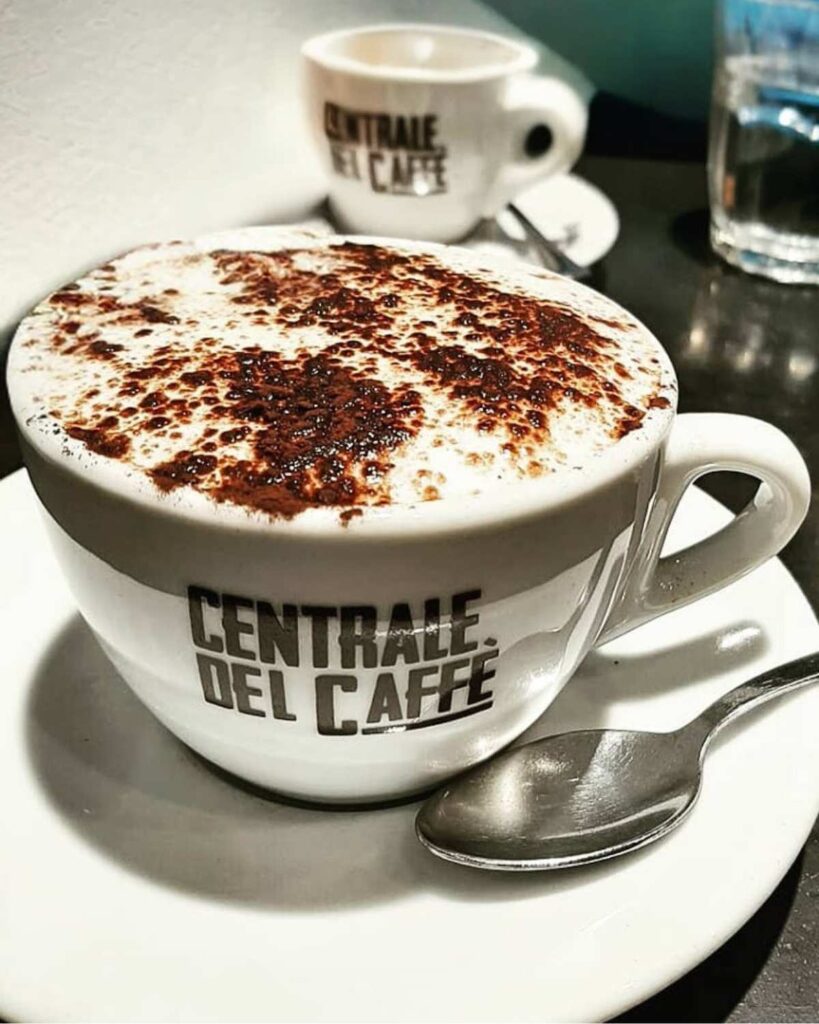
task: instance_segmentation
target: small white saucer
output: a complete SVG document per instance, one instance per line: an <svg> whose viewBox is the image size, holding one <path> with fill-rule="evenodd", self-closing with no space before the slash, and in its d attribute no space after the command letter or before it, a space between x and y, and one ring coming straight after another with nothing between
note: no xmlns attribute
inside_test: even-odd
<svg viewBox="0 0 819 1024"><path fill-rule="evenodd" d="M515 203L548 239L560 248L579 266L588 266L600 259L613 247L619 233L619 218L613 203L596 186L573 174L562 174L538 182L516 197ZM459 244L484 252L489 256L510 258L522 262L539 262L536 249L526 237L524 229L509 211L502 211L497 218L498 230L489 222L485 222L474 235ZM297 225L313 231L334 231L333 225L320 210L315 216Z"/></svg>
<svg viewBox="0 0 819 1024"><path fill-rule="evenodd" d="M515 198L515 204L544 236L579 266L589 266L604 256L613 246L619 232L619 218L611 201L595 186L574 174L564 174L540 181ZM462 244L495 258L504 257L523 263L540 263L544 260L538 249L537 242L529 236L520 222L509 209L499 212L495 222L483 222L475 233Z"/></svg>
<svg viewBox="0 0 819 1024"><path fill-rule="evenodd" d="M515 203L538 227L544 235L557 245L576 263L582 266L588 266L605 256L613 246L619 234L619 219L615 206L599 188L574 174L564 174L536 183L516 198Z"/></svg>
<svg viewBox="0 0 819 1024"><path fill-rule="evenodd" d="M412 835L416 804L369 811L326 811L285 806L226 781L176 741L139 705L105 660L76 614L45 540L26 479L20 472L0 483L0 624L0 776L3 780L4 826L0 852L0 1015L11 1019L212 1021L603 1020L664 987L723 943L768 896L797 854L813 823L819 804L819 688L802 691L743 720L720 737L708 758L702 799L680 830L640 853L588 869L540 875L493 875L441 862L423 850ZM668 729L689 719L714 698L751 674L819 647L819 628L807 601L781 564L773 561L734 586L635 632L591 655L540 725L540 732L595 726ZM676 523L677 540L709 532L725 521L728 513L700 491L689 492Z"/></svg>

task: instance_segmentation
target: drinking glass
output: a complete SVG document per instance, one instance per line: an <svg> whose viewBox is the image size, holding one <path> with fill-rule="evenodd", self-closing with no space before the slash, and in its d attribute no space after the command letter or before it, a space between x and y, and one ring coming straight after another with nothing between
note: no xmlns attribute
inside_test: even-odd
<svg viewBox="0 0 819 1024"><path fill-rule="evenodd" d="M741 269L785 282L819 283L819 0L721 0L717 9L717 44L709 145L709 180L711 215L711 242L716 252Z"/></svg>

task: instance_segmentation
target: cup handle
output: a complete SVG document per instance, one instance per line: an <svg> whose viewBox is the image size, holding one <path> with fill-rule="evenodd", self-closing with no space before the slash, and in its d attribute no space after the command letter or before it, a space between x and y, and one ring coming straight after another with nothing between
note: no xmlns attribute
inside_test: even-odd
<svg viewBox="0 0 819 1024"><path fill-rule="evenodd" d="M575 90L558 78L521 74L508 79L502 104L505 117L510 124L511 160L502 167L484 207L483 216L492 217L529 184L535 180L566 170L574 164L582 150L588 117L587 108Z"/></svg>
<svg viewBox="0 0 819 1024"><path fill-rule="evenodd" d="M600 645L662 614L695 601L731 583L779 552L789 541L805 517L811 493L810 480L804 460L791 440L774 426L751 417L730 414L704 413L678 416L667 445L659 485L635 562L619 599L597 641ZM670 524L683 493L693 481L708 473L728 470L759 478L760 485L753 499L731 522L714 534L670 556L659 557Z"/></svg>

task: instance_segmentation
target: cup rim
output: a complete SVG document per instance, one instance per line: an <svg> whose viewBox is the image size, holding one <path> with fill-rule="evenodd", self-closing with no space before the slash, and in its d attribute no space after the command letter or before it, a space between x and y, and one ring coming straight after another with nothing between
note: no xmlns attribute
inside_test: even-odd
<svg viewBox="0 0 819 1024"><path fill-rule="evenodd" d="M326 69L375 80L390 81L453 83L466 83L483 81L531 70L538 62L538 53L530 44L498 33L454 25L416 22L366 24L347 29L336 30L311 37L301 45L301 56ZM501 63L490 62L472 67L455 69L437 69L391 66L379 68L349 57L328 52L328 48L339 40L369 33L394 33L407 31L421 31L443 35L456 35L495 42L513 51L513 59Z"/></svg>
<svg viewBox="0 0 819 1024"><path fill-rule="evenodd" d="M25 442L42 458L85 485L150 512L215 530L328 541L335 537L345 543L372 540L414 540L495 529L502 524L528 520L570 506L632 474L663 446L676 414L678 388L675 370L663 346L645 325L616 302L586 286L537 267L511 265L513 274L531 273L568 282L574 290L604 299L614 310L627 316L637 330L649 338L659 362L663 391L670 404L648 410L640 427L575 467L567 467L538 478L515 481L497 490L410 505L371 506L341 529L338 518L340 506L322 508L319 517L303 513L287 520L222 502L216 510L212 500L190 488L177 500L176 494L161 495L144 474L125 469L118 461L95 457L92 473L85 470L82 458L65 458L72 450L83 456L81 443L43 426L36 400L26 393L24 341L31 314L25 317L12 340L8 353L7 382L12 412ZM497 269L498 260L461 247L429 242L376 236L319 233L286 226L256 226L213 232L195 238L189 243L203 253L215 248L288 248L334 244L350 241L434 253L455 249L459 259L480 269Z"/></svg>

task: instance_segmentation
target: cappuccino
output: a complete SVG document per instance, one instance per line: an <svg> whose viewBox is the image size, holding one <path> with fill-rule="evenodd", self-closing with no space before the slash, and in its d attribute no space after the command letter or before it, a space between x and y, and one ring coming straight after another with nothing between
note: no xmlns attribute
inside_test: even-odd
<svg viewBox="0 0 819 1024"><path fill-rule="evenodd" d="M674 402L674 378L645 329L605 298L546 272L513 267L488 269L473 254L437 247L305 237L285 243L252 232L232 234L229 245L170 243L134 250L54 292L23 322L11 357L26 396L23 411L29 424L59 439L63 454L91 470L102 460L121 465L123 486L150 487L159 501L203 501L261 516L334 515L344 523L387 506L474 499L488 490L582 467Z"/></svg>

